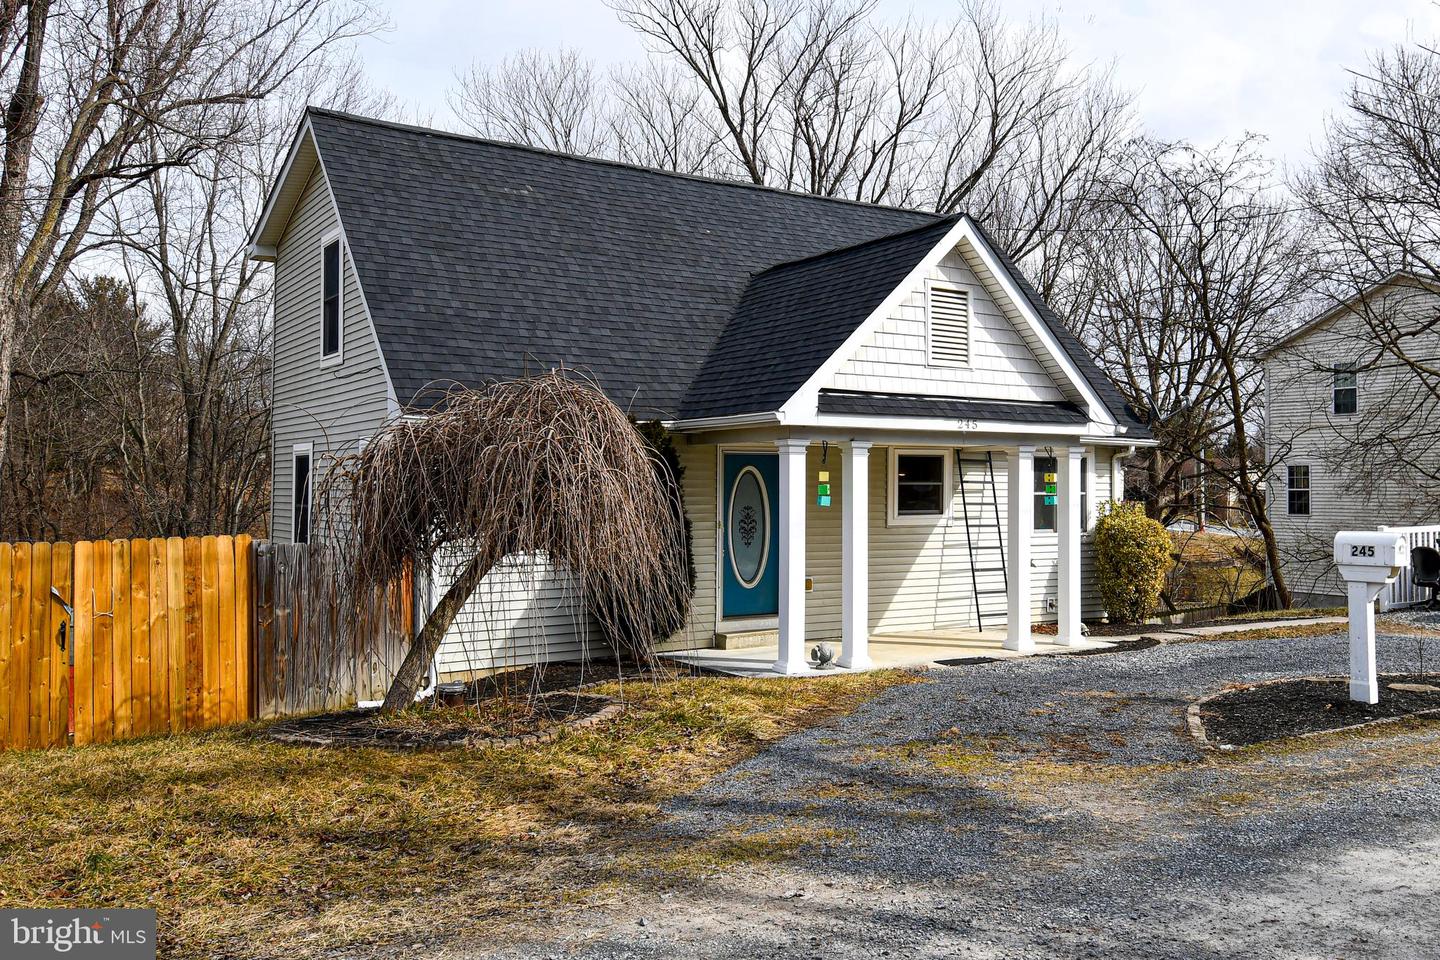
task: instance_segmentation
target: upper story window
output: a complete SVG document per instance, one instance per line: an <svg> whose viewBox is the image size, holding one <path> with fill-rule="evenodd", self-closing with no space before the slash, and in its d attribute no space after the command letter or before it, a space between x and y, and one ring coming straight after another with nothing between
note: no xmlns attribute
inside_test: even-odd
<svg viewBox="0 0 1440 960"><path fill-rule="evenodd" d="M1058 458L1051 456L1036 456L1034 460L1034 531L1058 531L1058 505L1059 501ZM1083 531L1088 530L1089 484L1088 479L1088 457L1082 457L1079 466L1080 480L1079 528Z"/></svg>
<svg viewBox="0 0 1440 960"><path fill-rule="evenodd" d="M1356 370L1352 367L1336 367L1333 372L1333 412L1338 415L1353 414L1358 411L1358 380Z"/></svg>
<svg viewBox="0 0 1440 960"><path fill-rule="evenodd" d="M1289 515L1309 515L1311 511L1310 506L1310 488L1311 484L1310 469L1308 465L1289 465L1287 469L1287 507Z"/></svg>
<svg viewBox="0 0 1440 960"><path fill-rule="evenodd" d="M971 310L969 292L963 288L930 283L927 291L928 363L938 366L969 366L969 360Z"/></svg>
<svg viewBox="0 0 1440 960"><path fill-rule="evenodd" d="M891 449L890 522L900 524L929 522L947 515L953 487L947 451L903 451Z"/></svg>
<svg viewBox="0 0 1440 960"><path fill-rule="evenodd" d="M339 359L342 355L342 326L343 320L341 275L342 267L340 240L336 237L324 243L322 259L322 357Z"/></svg>

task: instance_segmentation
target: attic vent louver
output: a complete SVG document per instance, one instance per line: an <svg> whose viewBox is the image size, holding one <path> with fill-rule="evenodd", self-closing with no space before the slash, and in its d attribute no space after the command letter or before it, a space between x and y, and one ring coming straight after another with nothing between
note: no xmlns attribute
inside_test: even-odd
<svg viewBox="0 0 1440 960"><path fill-rule="evenodd" d="M970 310L968 291L963 289L931 285L928 291L929 362L933 365L964 366L969 364L969 344Z"/></svg>

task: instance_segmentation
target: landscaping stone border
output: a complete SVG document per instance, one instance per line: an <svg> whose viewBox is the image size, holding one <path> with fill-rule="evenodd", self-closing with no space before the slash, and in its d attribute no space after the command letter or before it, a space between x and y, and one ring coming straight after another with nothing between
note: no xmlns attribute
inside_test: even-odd
<svg viewBox="0 0 1440 960"><path fill-rule="evenodd" d="M602 701L600 708L588 715L568 719L550 728L522 734L490 737L475 736L453 741L419 740L412 742L344 735L333 731L329 733L307 729L307 725L315 723L315 717L303 717L280 721L267 727L261 736L288 745L327 748L356 748L365 747L401 751L433 751L455 749L478 749L549 744L568 732L594 727L619 717L626 710L626 704L613 698L590 695L594 699ZM536 699L544 699L558 694L572 695L581 689L553 691Z"/></svg>
<svg viewBox="0 0 1440 960"><path fill-rule="evenodd" d="M1316 682L1347 681L1347 677L1339 675L1310 676L1283 677L1228 687L1208 694L1190 703L1186 711L1186 723L1190 735L1203 749L1218 752L1230 752L1244 748L1236 745L1220 743L1209 738L1204 728L1200 712L1205 705L1224 696L1238 691L1288 683L1312 681ZM1393 717L1382 717L1331 729L1310 731L1271 739L1243 746L1255 746L1280 740L1307 739L1327 736L1368 727L1401 722L1420 717L1440 715L1440 708L1433 708ZM1381 675L1378 679L1383 681L1386 675Z"/></svg>

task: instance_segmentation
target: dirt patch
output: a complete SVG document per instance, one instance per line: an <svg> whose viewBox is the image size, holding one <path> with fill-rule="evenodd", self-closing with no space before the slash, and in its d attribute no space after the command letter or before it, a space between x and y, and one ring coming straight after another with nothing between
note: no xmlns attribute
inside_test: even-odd
<svg viewBox="0 0 1440 960"><path fill-rule="evenodd" d="M1370 705L1349 700L1347 678L1305 678L1252 685L1224 692L1200 704L1199 717L1206 737L1213 745L1225 747L1243 746L1314 733L1337 730L1379 720L1395 719L1440 709L1440 674L1388 675L1381 678L1379 703Z"/></svg>
<svg viewBox="0 0 1440 960"><path fill-rule="evenodd" d="M547 742L566 728L600 722L618 715L623 707L608 697L563 692L543 695L526 701L484 700L477 706L449 707L418 707L387 715L375 710L354 710L285 720L265 728L262 735L279 742L314 747L369 747L404 750L425 750L484 747Z"/></svg>

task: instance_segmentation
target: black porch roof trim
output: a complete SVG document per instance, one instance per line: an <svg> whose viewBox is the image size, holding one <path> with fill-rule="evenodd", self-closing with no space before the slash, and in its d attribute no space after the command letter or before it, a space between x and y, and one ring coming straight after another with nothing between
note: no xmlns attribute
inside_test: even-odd
<svg viewBox="0 0 1440 960"><path fill-rule="evenodd" d="M1012 402L941 397L841 391L820 391L818 398L818 411L822 414L843 414L865 416L890 416L944 419L971 419L1022 424L1078 425L1088 423L1087 415L1072 403Z"/></svg>

